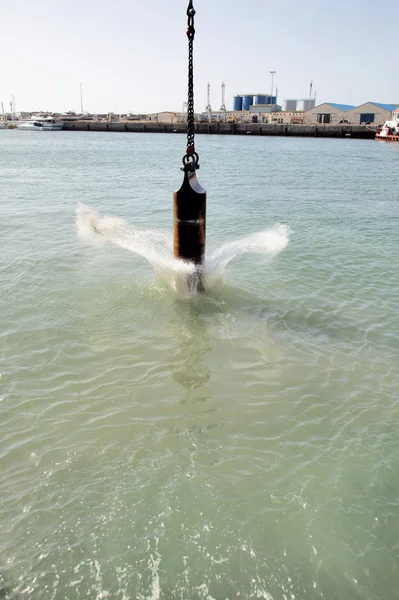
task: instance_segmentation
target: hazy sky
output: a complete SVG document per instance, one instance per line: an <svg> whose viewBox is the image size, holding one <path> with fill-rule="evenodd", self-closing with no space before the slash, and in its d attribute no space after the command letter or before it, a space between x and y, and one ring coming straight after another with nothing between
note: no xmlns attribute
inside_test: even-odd
<svg viewBox="0 0 399 600"><path fill-rule="evenodd" d="M80 82L83 86L84 110L92 112L149 112L167 110L179 111L186 98L187 39L185 33L187 0L14 0L4 1L1 8L0 65L0 98L8 108L11 94L15 95L17 110L46 110L63 111L80 109ZM221 82L226 81L226 108L231 108L234 94L269 92L271 87L270 71L275 69L280 103L286 98L307 97L311 79L317 94L317 104L326 101L356 105L368 101L399 103L399 82L397 73L399 0L386 0L380 5L370 0L287 0L280 2L265 0L193 0L196 9L195 74L197 112L206 109L206 83L211 82L211 105L219 110L221 102Z"/></svg>

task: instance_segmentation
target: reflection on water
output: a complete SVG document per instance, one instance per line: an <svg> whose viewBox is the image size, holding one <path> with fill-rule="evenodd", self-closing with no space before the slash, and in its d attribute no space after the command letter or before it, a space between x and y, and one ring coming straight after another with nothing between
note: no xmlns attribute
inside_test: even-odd
<svg viewBox="0 0 399 600"><path fill-rule="evenodd" d="M171 370L174 380L186 390L201 388L208 382L211 376L210 367L206 364L207 356L212 349L211 338L207 331L207 325L202 315L201 304L189 302L174 313L174 319L171 324L173 332L171 336L176 342L177 346L177 350L174 354L171 364Z"/></svg>

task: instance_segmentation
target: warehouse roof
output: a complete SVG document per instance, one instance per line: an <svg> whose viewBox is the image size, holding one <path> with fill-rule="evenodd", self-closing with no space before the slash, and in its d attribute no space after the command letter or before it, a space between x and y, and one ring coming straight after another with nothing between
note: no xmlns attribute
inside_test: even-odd
<svg viewBox="0 0 399 600"><path fill-rule="evenodd" d="M370 104L372 104L390 112L392 112L396 109L398 105L388 104L381 103L375 102L370 102Z"/></svg>
<svg viewBox="0 0 399 600"><path fill-rule="evenodd" d="M347 111L355 108L356 107L352 105L338 104L329 102L325 103L327 104L342 111Z"/></svg>

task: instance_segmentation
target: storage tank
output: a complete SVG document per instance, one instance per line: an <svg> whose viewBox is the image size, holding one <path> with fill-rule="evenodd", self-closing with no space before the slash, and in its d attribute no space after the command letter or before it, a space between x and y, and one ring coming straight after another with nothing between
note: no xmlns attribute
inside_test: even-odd
<svg viewBox="0 0 399 600"><path fill-rule="evenodd" d="M233 110L236 111L241 111L242 109L243 104L243 100L242 96L234 96L233 105Z"/></svg>
<svg viewBox="0 0 399 600"><path fill-rule="evenodd" d="M247 95L243 96L243 110L248 111L251 105L253 105L254 101L253 103L254 97L251 95Z"/></svg>
<svg viewBox="0 0 399 600"><path fill-rule="evenodd" d="M254 97L254 105L262 105L266 104L266 95L264 94L260 94L255 96Z"/></svg>
<svg viewBox="0 0 399 600"><path fill-rule="evenodd" d="M284 101L284 111L291 112L295 111L297 110L297 106L299 102L297 99L288 99Z"/></svg>
<svg viewBox="0 0 399 600"><path fill-rule="evenodd" d="M265 104L269 105L272 104L276 104L277 96L265 95Z"/></svg>
<svg viewBox="0 0 399 600"><path fill-rule="evenodd" d="M301 111L305 111L303 112L313 109L315 106L315 100L313 99L303 99L299 101L298 102L298 110Z"/></svg>

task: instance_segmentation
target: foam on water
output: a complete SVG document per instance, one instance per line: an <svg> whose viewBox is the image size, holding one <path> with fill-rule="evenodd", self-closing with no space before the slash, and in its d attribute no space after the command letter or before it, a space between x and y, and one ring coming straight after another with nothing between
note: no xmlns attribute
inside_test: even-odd
<svg viewBox="0 0 399 600"><path fill-rule="evenodd" d="M187 276L194 273L195 267L193 263L173 258L172 234L162 229L140 229L131 225L119 217L105 216L100 215L81 203L76 210L76 220L78 235L82 240L92 243L99 243L112 244L128 250L141 256L151 264L157 276L166 281L171 282L174 289L181 292L187 291ZM273 257L287 247L289 240L289 229L286 225L275 224L273 228L257 232L237 240L225 244L205 258L205 275L208 283L215 284L222 276L228 264L234 259L246 253L263 254Z"/></svg>

